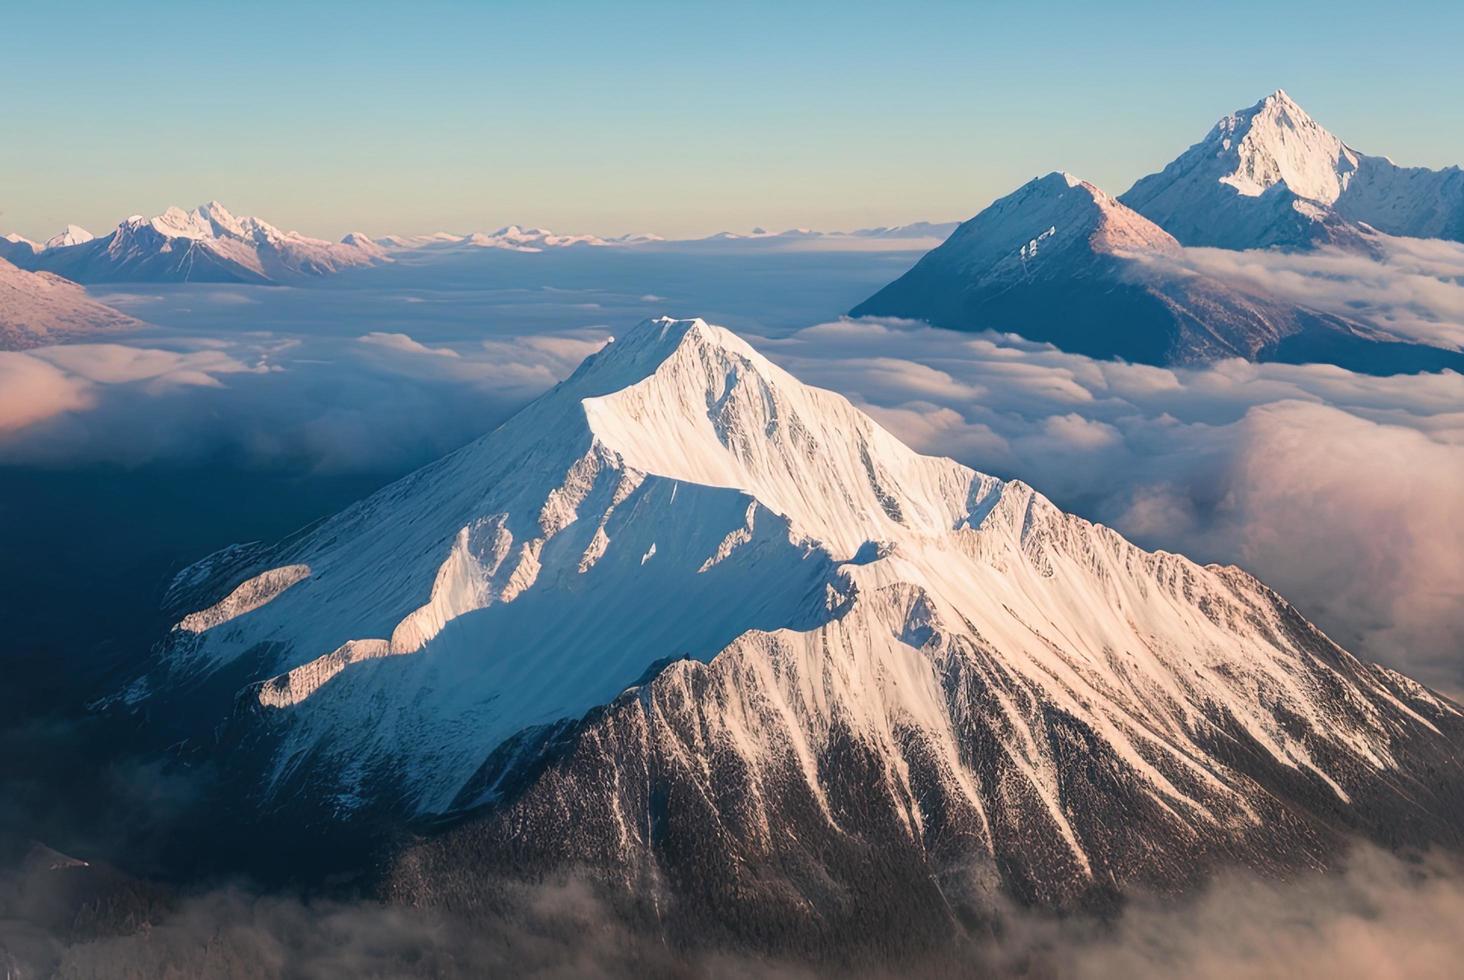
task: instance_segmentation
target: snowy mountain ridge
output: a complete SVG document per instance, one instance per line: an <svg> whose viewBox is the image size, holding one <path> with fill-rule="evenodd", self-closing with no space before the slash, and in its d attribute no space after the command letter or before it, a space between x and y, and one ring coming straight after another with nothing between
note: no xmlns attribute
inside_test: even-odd
<svg viewBox="0 0 1464 980"><path fill-rule="evenodd" d="M97 335L139 327L141 323L120 311L91 299L80 285L55 275L22 269L0 257L0 351L17 350L81 340L98 339Z"/></svg>
<svg viewBox="0 0 1464 980"><path fill-rule="evenodd" d="M367 237L355 234L338 243L311 238L292 231L283 231L257 217L237 216L215 200L188 211L173 206L153 217L130 215L110 233L98 238L73 225L18 262L31 270L53 272L81 283L132 281L191 281L264 283L318 276L388 260L384 251Z"/></svg>

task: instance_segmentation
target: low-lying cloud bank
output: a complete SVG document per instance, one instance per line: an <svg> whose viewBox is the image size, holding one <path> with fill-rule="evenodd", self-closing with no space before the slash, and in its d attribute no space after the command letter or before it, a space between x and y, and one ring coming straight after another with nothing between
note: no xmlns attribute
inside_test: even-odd
<svg viewBox="0 0 1464 980"><path fill-rule="evenodd" d="M222 457L261 466L299 465L321 472L390 472L422 463L492 429L516 408L566 375L586 353L601 345L609 331L587 328L550 336L490 339L454 347L425 344L401 332L372 332L356 337L281 337L266 333L204 338L166 338L167 348L95 343L0 353L0 464L39 465L190 463Z"/></svg>
<svg viewBox="0 0 1464 980"><path fill-rule="evenodd" d="M1284 883L1238 873L1222 877L1188 902L1144 896L1130 903L1111 927L1079 922L1045 922L1035 917L1016 917L993 965L997 970L1095 980L1165 980L1176 976L1200 980L1244 980L1279 977L1383 980L1456 975L1464 952L1464 937L1457 926L1464 914L1464 880L1456 860L1435 855L1411 863L1366 846L1355 851L1340 873L1306 875Z"/></svg>
<svg viewBox="0 0 1464 980"><path fill-rule="evenodd" d="M926 452L948 454L986 472L1023 479L1069 509L1110 525L1145 546L1184 552L1197 560L1239 564L1272 585L1356 653L1401 667L1451 691L1464 689L1464 377L1452 373L1376 378L1322 365L1255 364L1234 360L1199 369L1169 369L1094 360L1008 337L958 334L898 321L829 322L762 345L773 357L807 381L846 392L905 441Z"/></svg>
<svg viewBox="0 0 1464 980"><path fill-rule="evenodd" d="M1449 692L1464 691L1464 378L1454 373L1374 378L1327 366L1223 362L1200 369L1172 369L1098 361L1010 337L953 333L901 321L841 320L754 342L804 380L846 393L918 450L951 456L997 476L1022 478L1068 509L1111 525L1146 547L1180 551L1202 561L1236 563L1261 577L1357 654L1400 667ZM563 377L610 335L607 327L578 327L521 336L425 341L403 332L283 337L261 332L193 339L166 337L169 349L97 343L0 355L0 464L202 462L224 455L266 466L292 465L320 472L399 472L450 450L495 427L516 408Z"/></svg>
<svg viewBox="0 0 1464 980"><path fill-rule="evenodd" d="M895 945L851 963L815 964L765 958L746 951L683 951L662 937L628 929L588 883L573 878L530 886L505 884L499 909L483 910L471 920L372 902L311 901L228 888L182 899L158 898L145 887L111 884L98 891L98 909L76 920L67 916L80 897L63 880L78 869L41 870L0 880L0 963L21 976L81 980L183 976L200 978L455 977L798 977L997 976L1143 980L1167 978L1403 978L1453 976L1464 953L1464 878L1456 861L1436 855L1409 862L1371 848L1359 848L1338 872L1306 874L1284 882L1233 872L1187 900L1138 896L1110 921L1052 917L1012 907L996 910L994 930L955 936L948 949L923 951L917 958Z"/></svg>
<svg viewBox="0 0 1464 980"><path fill-rule="evenodd" d="M1173 273L1192 273L1218 279L1277 300L1364 321L1406 339L1457 350L1464 348L1464 244L1438 240L1379 236L1374 240L1375 255L1332 248L1308 252L1287 253L1267 250L1237 251L1208 248L1186 248L1177 253L1147 259Z"/></svg>

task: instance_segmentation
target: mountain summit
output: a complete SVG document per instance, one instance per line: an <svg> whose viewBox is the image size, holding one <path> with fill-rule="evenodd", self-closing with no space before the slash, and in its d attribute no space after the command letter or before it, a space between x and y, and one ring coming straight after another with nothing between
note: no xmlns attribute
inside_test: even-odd
<svg viewBox="0 0 1464 980"><path fill-rule="evenodd" d="M73 224L68 224L61 232L46 241L42 247L44 249L62 248L86 243L95 237L85 229Z"/></svg>
<svg viewBox="0 0 1464 980"><path fill-rule="evenodd" d="M1158 173L1143 177L1119 200L1164 227L1182 243L1230 248L1305 247L1320 243L1353 244L1371 228L1393 235L1464 239L1464 173L1455 167L1441 171L1399 167L1386 158L1359 153L1320 125L1280 89L1249 108L1225 116L1198 142Z"/></svg>
<svg viewBox="0 0 1464 980"><path fill-rule="evenodd" d="M1338 200L1358 166L1358 155L1313 120L1284 90L1278 90L1248 109L1221 119L1202 146L1234 163L1233 169L1221 179L1245 196L1260 196L1277 183L1284 182L1289 189L1303 198L1329 204Z"/></svg>
<svg viewBox="0 0 1464 980"><path fill-rule="evenodd" d="M1031 488L912 451L839 395L803 385L733 334L699 320L658 319L633 328L496 431L280 544L230 549L182 574L170 595L179 617L151 669L117 698L199 746L255 793L247 820L280 819L288 839L388 812L452 820L455 830L433 834L397 858L387 891L411 903L476 907L495 875L589 867L634 902L656 899L658 930L713 921L740 941L767 941L765 928L860 941L947 936L997 888L1050 907L1093 901L1135 882L1180 888L1227 861L1269 869L1328 861L1347 835L1459 846L1464 714L1449 700L1339 649L1282 599L1242 571L1140 550L1110 530L1063 513Z"/></svg>

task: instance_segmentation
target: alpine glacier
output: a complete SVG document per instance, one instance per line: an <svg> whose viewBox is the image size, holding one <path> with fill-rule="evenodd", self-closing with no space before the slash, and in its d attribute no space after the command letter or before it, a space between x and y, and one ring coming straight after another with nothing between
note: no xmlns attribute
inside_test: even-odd
<svg viewBox="0 0 1464 980"><path fill-rule="evenodd" d="M253 786L255 803L303 834L302 812L338 825L383 812L454 821L399 855L387 891L402 901L472 908L485 900L486 876L591 867L634 905L669 891L676 902L653 911L663 929L718 929L741 941L769 941L769 932L939 938L997 889L1051 907L1103 901L1136 882L1177 889L1232 861L1267 870L1327 863L1350 833L1385 842L1463 846L1462 709L1402 675L1352 657L1246 572L1138 549L1111 530L1063 513L1030 487L912 451L838 394L803 385L730 332L698 320L654 319L637 326L494 432L283 542L232 548L184 572L169 594L177 622L149 669L112 700L197 741Z"/></svg>

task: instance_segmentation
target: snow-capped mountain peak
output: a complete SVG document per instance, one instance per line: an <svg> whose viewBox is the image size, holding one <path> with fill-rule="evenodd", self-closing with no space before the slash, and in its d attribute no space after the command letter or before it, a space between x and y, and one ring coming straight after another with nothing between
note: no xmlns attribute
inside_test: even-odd
<svg viewBox="0 0 1464 980"><path fill-rule="evenodd" d="M1226 173L1219 179L1245 196L1259 196L1280 182L1299 197L1325 204L1335 203L1358 168L1358 155L1314 120L1280 88L1248 109L1227 116L1218 122L1203 145L1225 163Z"/></svg>
<svg viewBox="0 0 1464 980"><path fill-rule="evenodd" d="M68 224L61 232L46 241L43 245L42 249L61 248L81 244L93 240L94 236L84 228L74 224Z"/></svg>
<svg viewBox="0 0 1464 980"><path fill-rule="evenodd" d="M949 497L951 461L918 456L842 397L798 382L730 331L699 320L652 320L596 356L587 373L614 372L615 392L582 401L587 422L597 441L635 470L687 483L741 490L789 521L793 533L820 543L836 555L851 556L866 542L888 539L900 533L940 534L955 524L965 496ZM619 383L640 373L645 376L631 385ZM846 488L836 496L829 493L834 486Z"/></svg>
<svg viewBox="0 0 1464 980"><path fill-rule="evenodd" d="M184 238L198 240L228 238L242 239L248 236L249 228L215 200L189 211L176 206L171 206L150 219L140 215L132 215L123 222L123 227L136 228L146 227L168 238Z"/></svg>
<svg viewBox="0 0 1464 980"><path fill-rule="evenodd" d="M1464 240L1464 172L1457 167L1435 170L1398 166L1386 157L1359 153L1318 124L1284 91L1279 89L1250 107L1223 117L1204 138L1157 173L1141 178L1120 200L1165 228L1184 244L1243 249L1274 246L1305 248L1321 243L1352 247L1366 244L1377 231L1395 235Z"/></svg>
<svg viewBox="0 0 1464 980"><path fill-rule="evenodd" d="M939 265L959 269L964 277L986 280L1024 280L1055 265L1071 274L1074 262L1086 263L1093 255L1127 251L1167 250L1176 247L1172 238L1152 223L1139 216L1094 185L1065 172L1056 171L1034 179L996 202L959 228L939 247L922 259L921 265L929 267Z"/></svg>
<svg viewBox="0 0 1464 980"><path fill-rule="evenodd" d="M204 239L217 237L214 228L204 215L201 208L193 211L187 211L176 206L170 206L160 214L148 219L142 219L140 215L128 219L127 225L135 225L144 224L165 237L176 238Z"/></svg>

